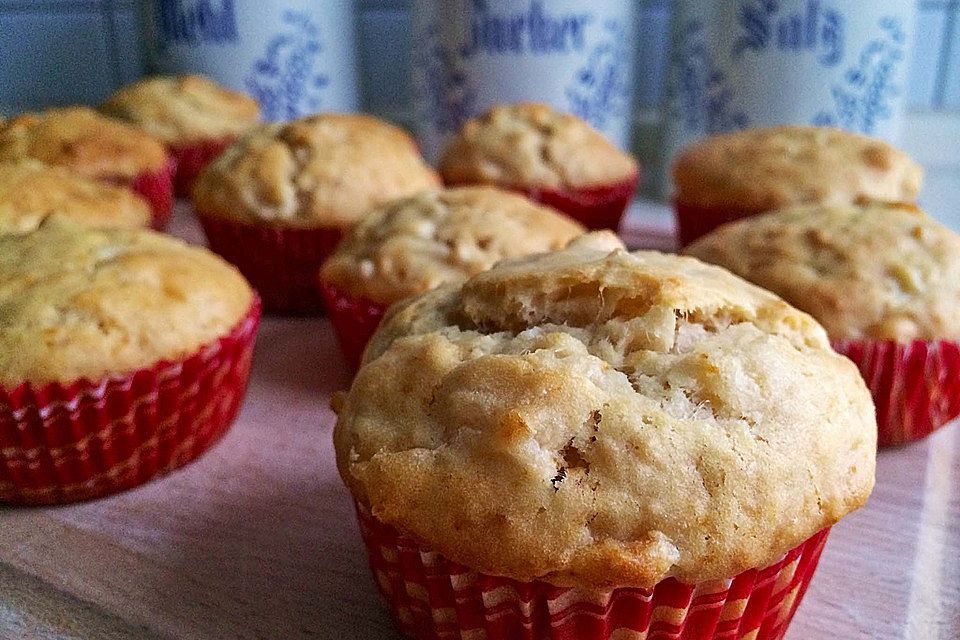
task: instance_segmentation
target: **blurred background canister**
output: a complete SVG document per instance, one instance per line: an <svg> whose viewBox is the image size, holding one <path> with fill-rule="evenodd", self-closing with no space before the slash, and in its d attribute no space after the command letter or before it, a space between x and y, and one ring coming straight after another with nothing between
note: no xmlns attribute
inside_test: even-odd
<svg viewBox="0 0 960 640"><path fill-rule="evenodd" d="M445 140L469 118L497 103L528 101L544 102L582 117L624 149L630 141L634 78L635 0L414 0L412 10L412 65L416 130L426 157L435 160Z"/></svg>
<svg viewBox="0 0 960 640"><path fill-rule="evenodd" d="M320 111L356 111L359 107L358 73L355 39L355 9L353 0L216 0L150 0L141 3L144 43L148 69L162 73L199 73L207 75L229 87L248 92L260 102L265 117L270 120L285 120Z"/></svg>
<svg viewBox="0 0 960 640"><path fill-rule="evenodd" d="M749 127L792 123L834 126L899 143L906 101L917 6L916 0L847 0L838 3L825 0L742 0L727 2L696 0L675 0L669 65L664 102L663 153L666 160L685 145L709 134Z"/></svg>

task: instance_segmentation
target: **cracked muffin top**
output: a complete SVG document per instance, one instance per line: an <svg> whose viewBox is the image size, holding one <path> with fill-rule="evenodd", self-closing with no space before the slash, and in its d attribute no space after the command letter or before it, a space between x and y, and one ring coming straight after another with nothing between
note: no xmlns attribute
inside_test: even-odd
<svg viewBox="0 0 960 640"><path fill-rule="evenodd" d="M466 122L459 133L447 146L440 162L440 172L446 184L492 184L517 187L536 187L557 189L598 187L632 178L639 170L636 160L619 149L585 121L573 115L557 112L545 104L531 103L495 106L485 113Z"/></svg>
<svg viewBox="0 0 960 640"><path fill-rule="evenodd" d="M249 223L302 227L350 227L372 207L394 199L440 186L437 176L424 162L414 141L400 129L370 116L345 114L318 114L287 123L266 125L255 130L229 148L201 173L193 192L194 202L200 213Z"/></svg>
<svg viewBox="0 0 960 640"><path fill-rule="evenodd" d="M86 107L68 107L21 115L0 123L0 161L11 162L33 159L49 165L60 166L80 175L100 179L131 179L142 173L162 170L167 162L167 153L162 143L132 126Z"/></svg>
<svg viewBox="0 0 960 640"><path fill-rule="evenodd" d="M166 360L188 356L198 348L228 333L249 310L253 300L253 291L236 269L209 251L148 230L93 229L53 215L30 234L0 236L0 385L13 386L22 383L69 382L83 377L94 379L113 373L125 373Z"/></svg>
<svg viewBox="0 0 960 640"><path fill-rule="evenodd" d="M355 497L379 519L456 562L486 573L563 585L650 587L668 575L692 583L732 576L748 568L764 566L865 502L874 482L876 424L870 396L854 364L830 350L825 332L811 317L724 270L693 259L650 252L627 253L613 236L591 234L574 241L566 250L502 263L459 286L443 287L394 306L375 335L349 392L335 403L339 415L334 435L339 471Z"/></svg>
<svg viewBox="0 0 960 640"><path fill-rule="evenodd" d="M425 192L389 203L371 212L345 236L321 270L322 279L357 297L388 305L400 299L427 291L443 284L459 283L502 260L561 248L585 231L577 222L547 207L536 204L524 197L492 187L465 187Z"/></svg>
<svg viewBox="0 0 960 640"><path fill-rule="evenodd" d="M50 167L34 161L25 161L17 163L0 163L0 234L19 234L33 231L50 215L59 214L78 223L99 227L146 227L151 221L151 211L148 203L129 189L78 176L62 168Z"/></svg>
<svg viewBox="0 0 960 640"><path fill-rule="evenodd" d="M923 175L922 168L903 152L880 140L834 128L807 126L779 126L751 129L712 136L681 151L673 164L673 174L676 202L703 207L734 207L741 210L761 212L786 206L806 204L841 205L875 200L889 202L914 202L921 187Z"/></svg>
<svg viewBox="0 0 960 640"><path fill-rule="evenodd" d="M906 341L917 339L960 339L960 236L912 206L874 203L866 206L814 207L790 208L725 225L687 248L688 254L723 267L771 291L817 318L834 339L876 339Z"/></svg>
<svg viewBox="0 0 960 640"><path fill-rule="evenodd" d="M102 112L127 121L168 144L174 145L206 140L239 137L260 120L260 109L256 100L245 94L230 90L203 76L187 75L183 76L163 76L147 78L120 89L101 106Z"/></svg>

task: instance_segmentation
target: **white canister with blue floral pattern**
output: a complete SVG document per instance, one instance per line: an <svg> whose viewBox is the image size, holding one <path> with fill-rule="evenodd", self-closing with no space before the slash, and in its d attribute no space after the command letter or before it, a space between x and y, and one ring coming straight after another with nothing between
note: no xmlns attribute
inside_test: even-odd
<svg viewBox="0 0 960 640"><path fill-rule="evenodd" d="M149 66L159 73L203 73L229 87L248 92L260 101L267 120L287 120L319 111L355 111L358 107L358 79L355 46L355 17L353 0L261 0L254 2L235 0L153 0L142 4L145 39Z"/></svg>
<svg viewBox="0 0 960 640"><path fill-rule="evenodd" d="M676 0L672 51L665 109L668 153L707 134L749 127L793 123L835 126L896 142L901 129L917 0Z"/></svg>
<svg viewBox="0 0 960 640"><path fill-rule="evenodd" d="M630 139L635 26L634 0L413 0L413 77L418 136L426 157L435 160L447 139L469 118L500 102L539 101L582 117L625 149Z"/></svg>

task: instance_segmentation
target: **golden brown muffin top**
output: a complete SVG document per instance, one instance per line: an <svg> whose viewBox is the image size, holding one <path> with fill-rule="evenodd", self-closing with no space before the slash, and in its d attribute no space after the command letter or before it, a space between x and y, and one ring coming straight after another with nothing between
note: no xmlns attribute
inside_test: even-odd
<svg viewBox="0 0 960 640"><path fill-rule="evenodd" d="M459 286L444 287L392 307L372 341L350 391L340 400L334 437L340 473L356 498L378 518L456 562L486 573L566 585L650 587L668 575L690 584L732 576L746 569L766 565L865 502L874 484L876 425L871 398L854 364L830 350L825 332L812 318L726 271L689 258L646 252L626 253L610 235L590 235L574 241L568 250L502 263Z"/></svg>
<svg viewBox="0 0 960 640"><path fill-rule="evenodd" d="M806 126L779 126L753 129L712 136L685 149L675 160L673 170L676 201L686 204L705 207L730 206L743 210L761 212L786 206L806 204L842 205L874 200L889 202L914 202L922 185L923 170L909 156L880 140L834 128Z"/></svg>
<svg viewBox="0 0 960 640"><path fill-rule="evenodd" d="M26 159L34 159L50 165L61 166L83 176L101 179L131 179L144 172L161 170L166 162L167 156L164 145L154 138L125 123L101 114L87 107L68 107L21 115L0 123L0 161L20 161Z"/></svg>
<svg viewBox="0 0 960 640"><path fill-rule="evenodd" d="M0 163L0 234L20 234L33 231L49 216L59 214L78 223L98 227L146 227L151 221L151 210L149 204L129 189L82 177L58 167L51 167L32 160L16 163Z"/></svg>
<svg viewBox="0 0 960 640"><path fill-rule="evenodd" d="M169 236L145 230L117 229L95 229L53 216L30 234L0 236L0 385L13 386L26 381L37 384L54 381L67 382L84 377L94 380L109 374L125 373L163 361L187 357L202 346L227 334L250 309L254 293L236 269L204 248L190 246Z"/></svg>
<svg viewBox="0 0 960 640"><path fill-rule="evenodd" d="M583 227L571 219L549 208L536 204L521 196L491 187L465 187L423 192L411 197L391 202L372 211L346 235L321 270L321 278L353 295L383 304L390 304L405 297L425 292L443 284L461 283L469 277L487 269L500 260L562 248L572 239L584 233Z"/></svg>
<svg viewBox="0 0 960 640"><path fill-rule="evenodd" d="M686 249L688 254L724 267L758 285L768 289L817 318L834 339L861 338L907 341L915 339L960 339L960 236L913 207L877 203L866 206L800 207L786 209L723 226Z"/></svg>
<svg viewBox="0 0 960 640"><path fill-rule="evenodd" d="M440 164L440 172L446 184L491 184L516 187L536 187L557 189L595 187L626 180L638 172L638 164L634 158L620 150L600 133L579 117L555 111L543 103L519 103L510 105L499 105L465 123L461 130L445 149Z"/></svg>
<svg viewBox="0 0 960 640"><path fill-rule="evenodd" d="M302 227L350 227L372 207L394 199L439 186L439 178L424 162L413 139L399 128L370 116L347 114L318 114L284 124L271 124L258 128L229 148L202 172L194 188L194 202L201 213L249 223Z"/></svg>
<svg viewBox="0 0 960 640"><path fill-rule="evenodd" d="M206 140L239 137L260 121L260 109L256 100L246 94L228 89L203 76L186 75L182 76L162 76L147 78L122 88L100 107L103 112L131 123L151 135L169 144L177 145Z"/></svg>

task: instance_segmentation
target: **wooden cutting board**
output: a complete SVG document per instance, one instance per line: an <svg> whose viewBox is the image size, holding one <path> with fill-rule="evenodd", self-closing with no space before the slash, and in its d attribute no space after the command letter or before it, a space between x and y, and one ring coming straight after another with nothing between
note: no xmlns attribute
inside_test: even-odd
<svg viewBox="0 0 960 640"><path fill-rule="evenodd" d="M348 495L336 474L331 441L334 417L328 406L330 395L350 382L327 320L267 319L262 325L248 399L233 429L213 450L191 466L141 488L103 500L62 508L0 509L0 638L57 640L178 638L204 640L243 638L369 640L397 638L379 604L367 567ZM832 533L817 574L786 639L791 640L960 640L960 445L957 425L950 425L924 442L879 454L877 488L867 507L845 519ZM632 244L663 245L663 236L632 224L625 229ZM199 242L199 232L184 210L177 213L173 232Z"/></svg>

